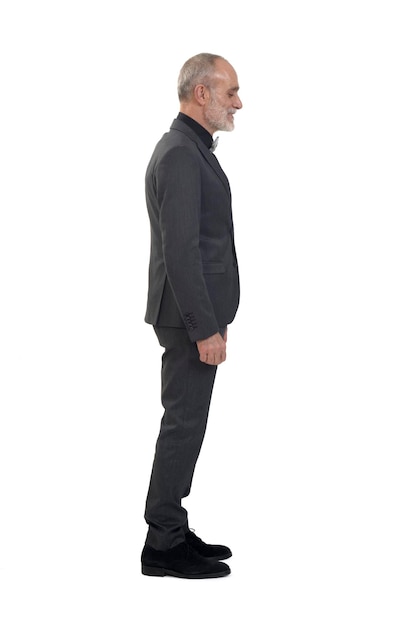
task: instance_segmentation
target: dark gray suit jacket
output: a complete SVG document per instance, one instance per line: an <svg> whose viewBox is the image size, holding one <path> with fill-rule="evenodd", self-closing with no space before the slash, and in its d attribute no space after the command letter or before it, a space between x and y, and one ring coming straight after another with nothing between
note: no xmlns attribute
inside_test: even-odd
<svg viewBox="0 0 417 626"><path fill-rule="evenodd" d="M234 241L230 187L227 179L216 158L193 130L185 122L175 119L170 129L157 144L148 166L145 179L146 198L151 228L151 241L148 300L145 321L153 325L186 328L192 341L209 337L228 325L234 319L239 303L239 276Z"/></svg>

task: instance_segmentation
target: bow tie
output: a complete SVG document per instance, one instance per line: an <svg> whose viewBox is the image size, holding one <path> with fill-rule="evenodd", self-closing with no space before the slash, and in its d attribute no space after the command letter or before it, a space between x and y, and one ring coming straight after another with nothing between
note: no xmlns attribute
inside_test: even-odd
<svg viewBox="0 0 417 626"><path fill-rule="evenodd" d="M210 148L210 151L213 152L214 152L218 144L219 140L219 136L217 136L215 140L213 142Z"/></svg>

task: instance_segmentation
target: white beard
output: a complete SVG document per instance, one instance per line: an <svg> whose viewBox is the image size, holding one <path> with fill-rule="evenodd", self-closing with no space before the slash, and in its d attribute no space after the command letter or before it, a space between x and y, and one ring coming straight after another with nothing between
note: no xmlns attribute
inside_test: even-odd
<svg viewBox="0 0 417 626"><path fill-rule="evenodd" d="M205 120L210 126L216 130L225 131L232 131L234 128L234 123L233 119L229 119L228 115L237 111L233 108L227 109L217 104L216 100L213 98L209 106L205 112Z"/></svg>

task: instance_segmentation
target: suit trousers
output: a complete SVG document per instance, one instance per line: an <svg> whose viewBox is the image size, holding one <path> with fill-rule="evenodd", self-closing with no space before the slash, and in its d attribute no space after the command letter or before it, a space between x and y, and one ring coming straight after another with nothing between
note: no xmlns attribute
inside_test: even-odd
<svg viewBox="0 0 417 626"><path fill-rule="evenodd" d="M148 525L146 544L158 550L166 550L184 541L185 533L188 529L188 518L186 509L182 505L182 501L190 492L193 475L206 430L209 409L217 366L202 363L199 359L199 354L196 344L190 340L185 329L164 327L154 327L160 344L164 349L161 372L161 398L164 411L156 446L145 510L145 519Z"/></svg>

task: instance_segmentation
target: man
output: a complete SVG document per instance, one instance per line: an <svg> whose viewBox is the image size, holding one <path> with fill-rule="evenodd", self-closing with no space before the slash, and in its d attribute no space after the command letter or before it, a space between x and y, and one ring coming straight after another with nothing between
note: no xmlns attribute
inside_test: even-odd
<svg viewBox="0 0 417 626"><path fill-rule="evenodd" d="M145 511L148 531L142 555L142 572L146 575L198 578L220 577L230 573L230 567L221 561L232 555L227 546L206 544L189 529L187 513L180 501L189 494L195 466L203 441L217 366L226 360L227 325L234 319L239 304L239 278L234 242L230 189L228 181L213 153L213 132L234 130L234 113L242 107L237 76L232 66L221 56L203 53L190 58L181 69L178 81L180 111L169 131L159 141L150 160L146 174L146 197L151 229L151 242L148 301L145 321L153 325L160 344L165 349L162 359L162 403L165 409L157 442Z"/></svg>

